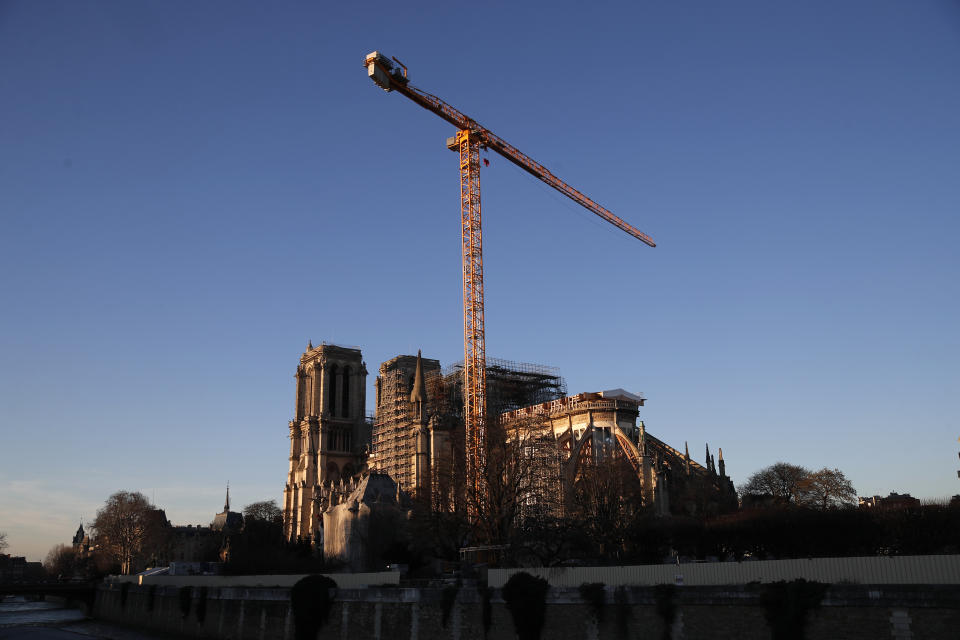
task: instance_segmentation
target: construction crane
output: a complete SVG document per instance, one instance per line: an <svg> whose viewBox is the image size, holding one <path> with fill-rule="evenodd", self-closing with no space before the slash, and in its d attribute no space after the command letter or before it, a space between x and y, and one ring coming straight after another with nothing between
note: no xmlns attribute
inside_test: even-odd
<svg viewBox="0 0 960 640"><path fill-rule="evenodd" d="M463 384L467 480L477 501L482 503L485 495L484 473L486 457L485 435L486 403L486 370L480 188L479 178L480 166L479 152L481 148L492 150L613 225L652 247L656 246L652 239L582 193L561 180L543 166L468 116L437 97L408 84L407 67L398 60L374 51L366 56L364 63L369 78L387 92L396 91L455 126L458 133L446 141L448 149L458 152L460 173L464 330L464 355Z"/></svg>

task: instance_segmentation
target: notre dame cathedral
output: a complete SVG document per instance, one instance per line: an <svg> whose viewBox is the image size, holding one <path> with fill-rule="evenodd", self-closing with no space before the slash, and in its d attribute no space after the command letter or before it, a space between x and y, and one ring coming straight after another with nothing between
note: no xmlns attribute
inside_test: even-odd
<svg viewBox="0 0 960 640"><path fill-rule="evenodd" d="M283 495L284 533L289 541L310 541L330 557L338 557L356 567L363 564L357 549L375 538L378 529L402 526L399 514L411 499L425 500L435 511L456 509L456 487L442 485L446 470L462 468L463 422L459 364L443 371L438 360L408 355L398 356L381 364L376 381L375 413L371 422L366 415L366 368L360 349L328 344L310 345L301 356L296 371L295 418L289 422L290 451L288 476ZM546 442L558 468L541 484L543 493L568 496L586 469L616 458L629 462L629 471L642 488L639 499L658 514L716 512L736 508L736 494L726 471L721 449L716 461L707 446L703 465L693 460L685 444L683 453L650 434L638 416L646 398L621 389L569 395L557 370L539 365L487 359L488 412L504 424L534 424L540 444Z"/></svg>

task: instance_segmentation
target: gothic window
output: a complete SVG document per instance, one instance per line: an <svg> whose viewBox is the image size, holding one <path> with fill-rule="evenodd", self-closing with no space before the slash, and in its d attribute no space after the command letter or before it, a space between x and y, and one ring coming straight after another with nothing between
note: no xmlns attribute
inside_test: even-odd
<svg viewBox="0 0 960 640"><path fill-rule="evenodd" d="M336 416L337 396L337 378L338 368L336 364L332 364L327 373L329 378L328 391L329 398L328 401L328 411L331 416Z"/></svg>
<svg viewBox="0 0 960 640"><path fill-rule="evenodd" d="M349 366L346 366L343 371L342 393L341 414L344 417L349 417L350 409L350 389L351 385L350 382L351 370Z"/></svg>
<svg viewBox="0 0 960 640"><path fill-rule="evenodd" d="M297 384L297 396L296 419L302 419L305 413L304 408L304 378L301 371L298 369L296 376Z"/></svg>
<svg viewBox="0 0 960 640"><path fill-rule="evenodd" d="M342 470L342 474L345 479L351 478L355 473L351 464L346 462Z"/></svg>

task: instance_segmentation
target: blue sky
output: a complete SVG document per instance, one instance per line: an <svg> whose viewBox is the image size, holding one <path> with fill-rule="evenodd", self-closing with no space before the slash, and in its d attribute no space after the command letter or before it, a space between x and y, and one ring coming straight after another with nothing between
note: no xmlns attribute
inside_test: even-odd
<svg viewBox="0 0 960 640"><path fill-rule="evenodd" d="M381 360L420 349L445 365L462 358L457 166L443 142L453 128L401 96L382 92L365 77L362 56L376 48L405 62L413 83L459 108L658 241L654 250L621 233L495 155L482 175L488 355L561 367L572 393L619 386L649 397L642 416L651 432L701 459L704 443L722 448L734 482L775 461L843 469L861 495L898 491L931 498L959 494L955 402L960 381L958 210L960 206L960 4L946 1L583 3L337 3L45 2L0 2L0 531L8 531L12 552L39 559L118 489L142 490L177 523L207 523L220 508L227 480L236 505L282 496L295 365L309 338L361 346L372 378Z"/></svg>

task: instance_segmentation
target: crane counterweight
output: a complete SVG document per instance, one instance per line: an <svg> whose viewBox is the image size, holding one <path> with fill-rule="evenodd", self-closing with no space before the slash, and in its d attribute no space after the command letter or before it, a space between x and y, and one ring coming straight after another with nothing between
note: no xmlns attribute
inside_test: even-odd
<svg viewBox="0 0 960 640"><path fill-rule="evenodd" d="M402 72L394 66L394 61L402 68L403 64L396 60L392 61L382 54L376 51L367 55L363 64L367 68L368 76L380 87L389 92L394 90L396 82L402 85L406 83L405 66Z"/></svg>

